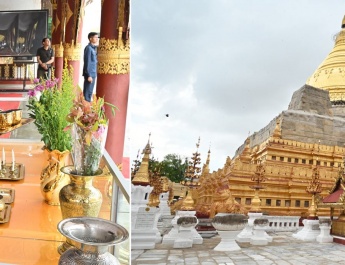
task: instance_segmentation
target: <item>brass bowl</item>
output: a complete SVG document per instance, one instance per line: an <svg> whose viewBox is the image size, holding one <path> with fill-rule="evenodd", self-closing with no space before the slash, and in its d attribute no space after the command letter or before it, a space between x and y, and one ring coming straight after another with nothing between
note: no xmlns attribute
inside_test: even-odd
<svg viewBox="0 0 345 265"><path fill-rule="evenodd" d="M22 118L22 110L20 109L9 109L11 110L1 111L0 114L0 129L6 129L12 126L16 125L20 123Z"/></svg>
<svg viewBox="0 0 345 265"><path fill-rule="evenodd" d="M13 117L12 125L16 125L20 123L22 119L22 110L20 109L14 109L13 111L12 109Z"/></svg>
<svg viewBox="0 0 345 265"><path fill-rule="evenodd" d="M13 122L13 115L11 111L4 111L0 112L0 129L5 129L11 127Z"/></svg>

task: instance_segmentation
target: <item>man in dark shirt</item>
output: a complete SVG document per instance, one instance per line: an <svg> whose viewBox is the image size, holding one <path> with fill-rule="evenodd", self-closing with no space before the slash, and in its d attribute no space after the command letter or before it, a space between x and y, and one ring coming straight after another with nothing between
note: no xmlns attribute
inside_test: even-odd
<svg viewBox="0 0 345 265"><path fill-rule="evenodd" d="M98 34L94 32L91 32L88 34L89 44L85 47L84 52L84 61L83 72L84 80L83 93L85 100L89 101L90 103L92 96L94 87L97 75L97 55L96 48L98 45L99 37L98 39Z"/></svg>
<svg viewBox="0 0 345 265"><path fill-rule="evenodd" d="M48 38L43 38L42 43L43 46L38 49L36 54L39 65L37 71L37 78L42 79L40 78L47 79L51 79L51 65L54 61L54 52L52 48L50 46L50 39Z"/></svg>

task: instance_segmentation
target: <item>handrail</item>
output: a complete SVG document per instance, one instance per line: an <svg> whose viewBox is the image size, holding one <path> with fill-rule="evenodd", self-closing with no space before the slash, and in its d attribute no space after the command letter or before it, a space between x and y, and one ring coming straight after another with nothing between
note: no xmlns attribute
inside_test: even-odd
<svg viewBox="0 0 345 265"><path fill-rule="evenodd" d="M104 152L105 163L108 168L109 172L110 170L111 175L115 176L114 179L114 180L118 186L125 197L128 203L130 204L130 196L129 198L130 191L130 187L129 182L128 180L127 182L122 173L119 169L106 150Z"/></svg>
<svg viewBox="0 0 345 265"><path fill-rule="evenodd" d="M118 222L118 211L119 209L118 204L121 203L119 199L122 196L119 196L121 190L123 196L127 201L130 205L130 198L129 196L130 192L129 187L130 189L130 181L125 179L122 173L119 169L106 150L105 149L103 156L103 160L107 169L113 177L112 194L112 200L111 213L110 220L116 223ZM109 251L115 256L119 256L121 251L121 246L114 246L110 247ZM123 260L123 264L129 264L129 256ZM128 247L124 249L125 253L129 251Z"/></svg>

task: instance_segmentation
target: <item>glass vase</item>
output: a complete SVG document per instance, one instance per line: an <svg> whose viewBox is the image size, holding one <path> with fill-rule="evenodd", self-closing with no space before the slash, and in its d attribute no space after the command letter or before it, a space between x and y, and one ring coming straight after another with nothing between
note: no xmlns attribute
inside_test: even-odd
<svg viewBox="0 0 345 265"><path fill-rule="evenodd" d="M99 167L100 161L103 155L106 141L107 133L108 126L104 126L99 129L95 132L90 133L90 132L82 128L76 124L73 124L71 133L73 141L72 144L72 150L71 152L73 161L76 171L77 175L86 175L91 176L95 174Z"/></svg>

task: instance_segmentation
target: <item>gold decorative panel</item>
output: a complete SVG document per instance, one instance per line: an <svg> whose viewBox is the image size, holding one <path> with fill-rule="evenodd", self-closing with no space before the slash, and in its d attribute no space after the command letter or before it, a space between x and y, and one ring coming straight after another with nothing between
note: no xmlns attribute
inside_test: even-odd
<svg viewBox="0 0 345 265"><path fill-rule="evenodd" d="M119 40L114 40L102 38L100 40L100 44L98 50L98 74L128 74L130 71L130 43L129 39L124 43L122 39L122 28L119 28Z"/></svg>

